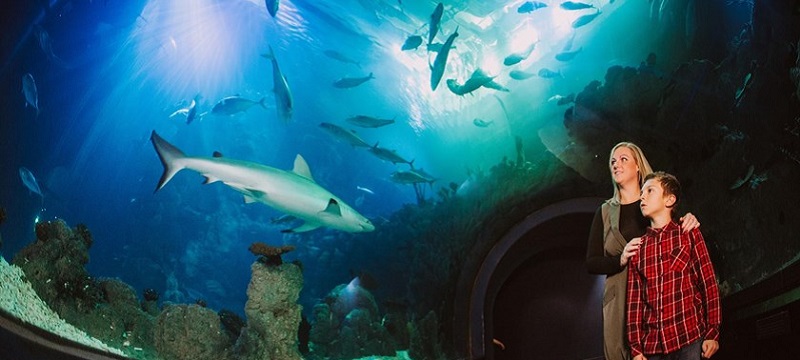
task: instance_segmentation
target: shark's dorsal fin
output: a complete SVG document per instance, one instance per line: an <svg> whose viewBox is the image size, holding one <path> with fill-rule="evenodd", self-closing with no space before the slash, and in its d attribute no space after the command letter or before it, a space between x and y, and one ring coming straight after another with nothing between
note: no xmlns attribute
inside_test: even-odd
<svg viewBox="0 0 800 360"><path fill-rule="evenodd" d="M310 169L308 165L302 156L299 154L295 157L293 172L297 174L310 180L314 181L313 177L312 177Z"/></svg>
<svg viewBox="0 0 800 360"><path fill-rule="evenodd" d="M323 212L324 212L337 216L341 217L342 216L341 209L338 202L334 199L330 197L328 204L326 208Z"/></svg>

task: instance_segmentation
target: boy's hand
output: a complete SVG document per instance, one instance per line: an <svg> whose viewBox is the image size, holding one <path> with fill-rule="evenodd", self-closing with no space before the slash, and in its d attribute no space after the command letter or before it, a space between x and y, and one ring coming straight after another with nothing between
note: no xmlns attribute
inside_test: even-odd
<svg viewBox="0 0 800 360"><path fill-rule="evenodd" d="M640 354L636 356L632 359L635 360L647 360L647 358L642 354Z"/></svg>
<svg viewBox="0 0 800 360"><path fill-rule="evenodd" d="M628 263L629 259L637 253L641 242L641 237L636 237L626 244L621 255L620 260L620 266L625 267Z"/></svg>
<svg viewBox="0 0 800 360"><path fill-rule="evenodd" d="M682 232L687 232L699 227L700 225L699 221L692 213L688 213L679 219L681 226Z"/></svg>
<svg viewBox="0 0 800 360"><path fill-rule="evenodd" d="M707 358L709 358L715 354L719 348L719 345L717 341L713 340L704 340L702 344L702 357Z"/></svg>

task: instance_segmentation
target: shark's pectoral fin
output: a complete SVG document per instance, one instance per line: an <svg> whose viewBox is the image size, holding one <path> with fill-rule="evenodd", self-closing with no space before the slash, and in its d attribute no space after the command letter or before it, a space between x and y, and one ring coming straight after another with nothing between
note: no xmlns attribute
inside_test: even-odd
<svg viewBox="0 0 800 360"><path fill-rule="evenodd" d="M247 204L253 203L258 201L258 200L249 195L244 195L244 202Z"/></svg>
<svg viewBox="0 0 800 360"><path fill-rule="evenodd" d="M321 224L313 222L305 222L305 223L293 229L287 229L280 231L283 233L298 233L310 231L318 228L322 225Z"/></svg>
<svg viewBox="0 0 800 360"><path fill-rule="evenodd" d="M205 179L203 183L204 185L207 184L213 183L219 181L220 181L220 179L209 175L205 175Z"/></svg>
<svg viewBox="0 0 800 360"><path fill-rule="evenodd" d="M328 203L328 204L326 208L323 212L333 215L341 217L342 216L341 209L339 204L335 199L331 198Z"/></svg>
<svg viewBox="0 0 800 360"><path fill-rule="evenodd" d="M245 191L243 191L244 195L244 202L247 204L258 202L260 198L261 199L266 198L267 194L265 192L256 190L245 189Z"/></svg>

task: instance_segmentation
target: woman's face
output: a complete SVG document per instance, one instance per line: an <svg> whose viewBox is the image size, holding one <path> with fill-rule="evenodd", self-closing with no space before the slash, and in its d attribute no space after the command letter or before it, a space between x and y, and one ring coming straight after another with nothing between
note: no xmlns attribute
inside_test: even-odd
<svg viewBox="0 0 800 360"><path fill-rule="evenodd" d="M634 184L638 186L638 171L639 169L632 150L624 146L616 149L613 153L609 164L613 180L619 185L628 184Z"/></svg>

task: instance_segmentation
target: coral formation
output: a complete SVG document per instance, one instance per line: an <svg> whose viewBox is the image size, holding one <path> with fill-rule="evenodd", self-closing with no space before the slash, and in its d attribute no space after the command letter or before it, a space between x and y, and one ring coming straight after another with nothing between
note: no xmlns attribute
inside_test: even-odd
<svg viewBox="0 0 800 360"><path fill-rule="evenodd" d="M313 309L314 321L310 334L312 358L349 359L370 355L395 355L396 344L387 329L383 327L377 305L372 294L362 287L351 282L350 284L342 284L333 289L322 302L315 305Z"/></svg>
<svg viewBox="0 0 800 360"><path fill-rule="evenodd" d="M113 348L63 320L49 308L36 293L30 283L26 281L24 272L18 267L7 263L4 258L0 255L0 308L24 322L40 328L62 337L88 346L115 354L122 355L122 351Z"/></svg>
<svg viewBox="0 0 800 360"><path fill-rule="evenodd" d="M234 347L234 353L237 359L278 359L282 360L295 359L302 359L298 349L298 330L301 319L302 306L296 303L303 285L303 277L301 269L297 265L289 263L273 266L268 266L260 262L256 262L251 265L252 275L247 291L248 299L245 305L245 314L247 318L247 323Z"/></svg>
<svg viewBox="0 0 800 360"><path fill-rule="evenodd" d="M167 305L158 317L155 332L155 346L160 356L166 360L216 360L231 359L229 351L232 342L223 329L219 316L212 310L196 305Z"/></svg>
<svg viewBox="0 0 800 360"><path fill-rule="evenodd" d="M262 242L253 242L248 249L248 250L256 256L260 256L259 260L267 265L275 266L280 265L283 263L281 255L292 251L296 248L291 245L280 246L278 247L268 245Z"/></svg>

